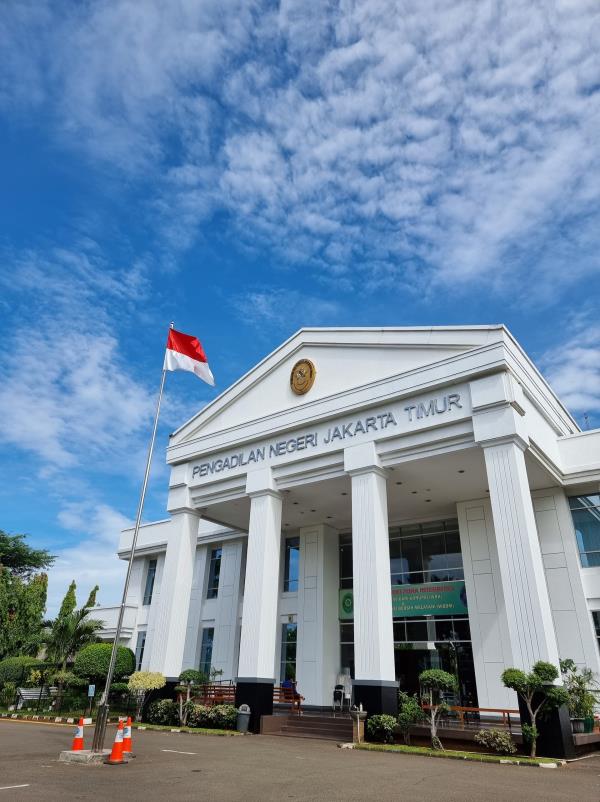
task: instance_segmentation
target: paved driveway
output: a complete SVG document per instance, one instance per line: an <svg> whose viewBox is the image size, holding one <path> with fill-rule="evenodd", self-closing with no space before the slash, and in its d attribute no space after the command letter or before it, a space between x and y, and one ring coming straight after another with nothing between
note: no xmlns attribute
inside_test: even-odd
<svg viewBox="0 0 600 802"><path fill-rule="evenodd" d="M479 764L411 756L341 750L332 742L259 736L225 738L145 731L134 735L135 759L125 766L86 766L57 763L59 750L70 747L73 728L27 723L0 721L0 801L57 800L116 800L123 802L159 800L247 801L290 800L389 800L463 802L539 800L543 801L600 802L600 755L556 770ZM114 728L108 729L107 742L113 738ZM87 741L91 740L92 728L86 728Z"/></svg>

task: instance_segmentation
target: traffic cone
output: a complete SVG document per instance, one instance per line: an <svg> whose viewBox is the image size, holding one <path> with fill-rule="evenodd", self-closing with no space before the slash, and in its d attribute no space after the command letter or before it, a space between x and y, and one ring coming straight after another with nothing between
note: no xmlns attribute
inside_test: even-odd
<svg viewBox="0 0 600 802"><path fill-rule="evenodd" d="M80 718L73 740L72 745L72 752L84 750L84 735L83 737L84 725L83 718Z"/></svg>
<svg viewBox="0 0 600 802"><path fill-rule="evenodd" d="M110 756L105 761L106 764L115 765L124 764L125 762L123 755L123 721L119 720L118 726Z"/></svg>
<svg viewBox="0 0 600 802"><path fill-rule="evenodd" d="M124 726L123 737L123 753L132 756L132 736L131 717L128 717Z"/></svg>

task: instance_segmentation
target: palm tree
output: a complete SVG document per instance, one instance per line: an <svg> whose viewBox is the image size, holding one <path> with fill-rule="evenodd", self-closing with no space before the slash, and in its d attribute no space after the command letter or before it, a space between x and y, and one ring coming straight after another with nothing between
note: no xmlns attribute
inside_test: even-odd
<svg viewBox="0 0 600 802"><path fill-rule="evenodd" d="M72 581L62 603L58 615L55 620L48 623L44 640L46 647L47 656L51 661L59 664L60 668L57 673L60 678L58 682L57 711L60 711L63 693L64 677L69 659L78 651L85 646L98 640L97 632L102 629L102 621L88 617L95 604L98 585L93 588L86 603L80 609L76 609L76 582Z"/></svg>

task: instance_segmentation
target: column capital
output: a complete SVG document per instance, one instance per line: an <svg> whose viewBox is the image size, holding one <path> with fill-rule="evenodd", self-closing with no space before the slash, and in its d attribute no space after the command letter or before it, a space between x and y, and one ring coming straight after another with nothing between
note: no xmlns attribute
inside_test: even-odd
<svg viewBox="0 0 600 802"><path fill-rule="evenodd" d="M272 474L272 470L267 467L248 472L246 482L246 493L250 498L268 495L278 498L282 497L276 486L276 482Z"/></svg>
<svg viewBox="0 0 600 802"><path fill-rule="evenodd" d="M369 442L350 446L344 449L344 470L352 476L368 473L374 473L387 479L387 473L383 467L376 449L375 443Z"/></svg>

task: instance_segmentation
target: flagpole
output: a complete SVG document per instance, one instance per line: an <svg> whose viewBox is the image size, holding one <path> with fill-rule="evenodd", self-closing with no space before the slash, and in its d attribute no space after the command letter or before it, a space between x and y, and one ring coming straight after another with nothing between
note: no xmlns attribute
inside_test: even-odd
<svg viewBox="0 0 600 802"><path fill-rule="evenodd" d="M138 507L131 548L117 624L104 690L98 707L92 748L92 752L102 752L104 744L105 734L109 710L108 699L116 662L117 651L122 627L127 596L135 552L143 511L146 492L150 471L166 375L166 369L163 363L160 385L153 426L147 457L145 470ZM174 323L171 321L170 328L174 329Z"/></svg>

